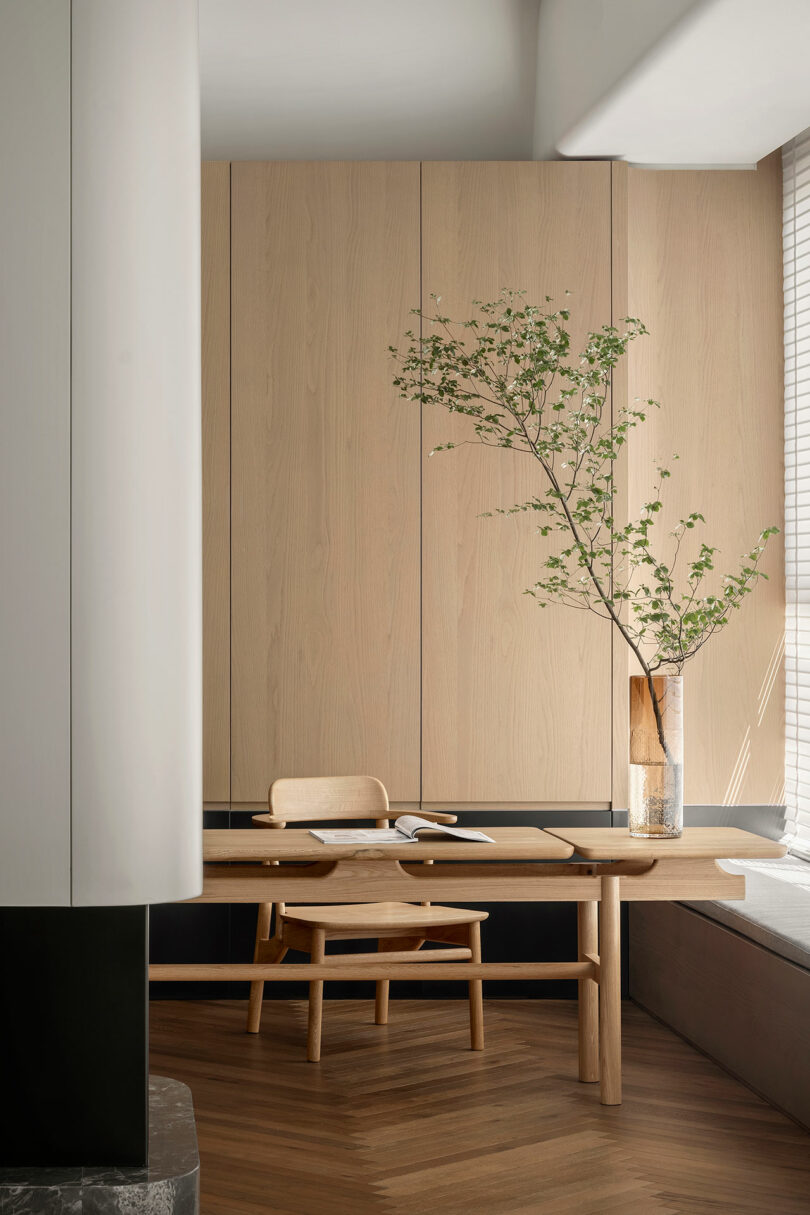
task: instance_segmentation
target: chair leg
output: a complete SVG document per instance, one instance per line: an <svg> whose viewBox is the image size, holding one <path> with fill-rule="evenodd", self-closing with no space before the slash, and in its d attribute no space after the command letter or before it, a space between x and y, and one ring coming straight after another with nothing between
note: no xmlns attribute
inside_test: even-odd
<svg viewBox="0 0 810 1215"><path fill-rule="evenodd" d="M377 980L376 985L375 1008L375 1025L388 1025L390 980ZM391 938L390 939L380 938L378 942L378 952L384 952L390 950L409 950L418 951L425 942L425 937Z"/></svg>
<svg viewBox="0 0 810 1215"><path fill-rule="evenodd" d="M390 980L379 980L376 982L375 997L375 1012L374 1023L377 1025L387 1025L389 1016L389 998Z"/></svg>
<svg viewBox="0 0 810 1215"><path fill-rule="evenodd" d="M470 1027L471 1049L477 1051L482 1051L484 1047L483 997L482 980L478 979L469 981ZM481 963L481 942L480 923L476 921L469 926L469 945L472 955L470 961L474 963Z"/></svg>
<svg viewBox="0 0 810 1215"><path fill-rule="evenodd" d="M308 1023L307 1056L308 1061L315 1062L320 1061L323 994L323 980L309 983L309 1002ZM312 933L310 955L310 961L314 964L323 962L325 955L325 929L314 929Z"/></svg>
<svg viewBox="0 0 810 1215"><path fill-rule="evenodd" d="M259 1033L264 987L264 981L256 980L250 984L250 994L246 1029L248 1033ZM269 939L272 910L272 903L258 905L257 926L254 950L254 961L257 961L261 944Z"/></svg>
<svg viewBox="0 0 810 1215"><path fill-rule="evenodd" d="M390 980L379 980L376 982L375 995L375 1015L374 1020L376 1025L386 1025L388 1022L389 1010L389 1000ZM386 944L381 938L378 942L378 953L385 950Z"/></svg>

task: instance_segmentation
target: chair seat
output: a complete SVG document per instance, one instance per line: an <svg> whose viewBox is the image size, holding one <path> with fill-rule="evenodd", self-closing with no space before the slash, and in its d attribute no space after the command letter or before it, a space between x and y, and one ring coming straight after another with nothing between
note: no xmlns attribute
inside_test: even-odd
<svg viewBox="0 0 810 1215"><path fill-rule="evenodd" d="M287 907L282 919L318 928L345 931L368 929L370 933L384 935L386 929L402 929L460 925L484 921L488 916L487 912L440 906L425 907L401 902L382 902L369 904Z"/></svg>

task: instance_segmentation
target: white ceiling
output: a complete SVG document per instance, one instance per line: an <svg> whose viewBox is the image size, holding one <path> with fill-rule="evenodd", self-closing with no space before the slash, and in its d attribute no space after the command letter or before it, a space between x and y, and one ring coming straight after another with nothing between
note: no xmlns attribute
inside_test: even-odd
<svg viewBox="0 0 810 1215"><path fill-rule="evenodd" d="M210 159L449 159L616 158L647 165L751 165L810 125L810 0L495 0L199 0L203 155Z"/></svg>
<svg viewBox="0 0 810 1215"><path fill-rule="evenodd" d="M532 151L539 0L200 0L200 28L203 156L214 159L531 159Z"/></svg>
<svg viewBox="0 0 810 1215"><path fill-rule="evenodd" d="M591 118L605 98L648 58L653 50L700 0L542 0L539 10L534 155L535 159L555 159L559 154L559 143L582 122ZM599 156L612 155L601 151Z"/></svg>
<svg viewBox="0 0 810 1215"><path fill-rule="evenodd" d="M614 157L645 165L750 166L810 125L810 0L700 0L635 64L607 91L584 117L556 140L556 149L567 157ZM609 7L614 0L602 0L601 7Z"/></svg>

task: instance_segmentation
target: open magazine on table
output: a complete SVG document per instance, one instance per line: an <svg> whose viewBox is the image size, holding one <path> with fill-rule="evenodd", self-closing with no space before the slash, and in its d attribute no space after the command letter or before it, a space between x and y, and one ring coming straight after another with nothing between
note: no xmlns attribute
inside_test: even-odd
<svg viewBox="0 0 810 1215"><path fill-rule="evenodd" d="M425 830L435 831L447 836L470 842L495 842L491 837L480 831L439 824L416 815L404 815L396 818L394 828L365 828L311 829L310 834L326 844L368 844L417 842L419 832Z"/></svg>

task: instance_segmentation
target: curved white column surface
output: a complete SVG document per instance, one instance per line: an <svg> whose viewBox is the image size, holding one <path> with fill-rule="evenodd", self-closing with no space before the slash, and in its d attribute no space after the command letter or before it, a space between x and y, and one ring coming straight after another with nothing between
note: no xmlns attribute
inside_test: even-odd
<svg viewBox="0 0 810 1215"><path fill-rule="evenodd" d="M200 232L199 98L196 0L72 0L72 902L79 905L160 902L190 897L201 890L201 654Z"/></svg>
<svg viewBox="0 0 810 1215"><path fill-rule="evenodd" d="M0 905L64 905L70 902L70 458L70 6L38 0L23 4L0 0L0 345Z"/></svg>
<svg viewBox="0 0 810 1215"><path fill-rule="evenodd" d="M0 905L116 905L170 901L191 897L201 890L201 536L198 33L197 0L0 0L0 95L6 99L0 118L0 258L4 267L0 337L0 756Z"/></svg>

